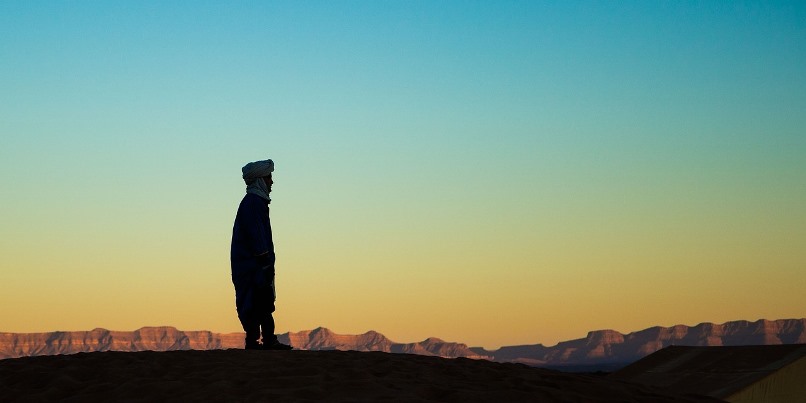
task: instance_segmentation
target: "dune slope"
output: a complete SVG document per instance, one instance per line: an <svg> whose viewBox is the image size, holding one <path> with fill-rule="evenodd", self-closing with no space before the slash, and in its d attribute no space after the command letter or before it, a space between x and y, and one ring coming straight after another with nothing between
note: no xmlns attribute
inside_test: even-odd
<svg viewBox="0 0 806 403"><path fill-rule="evenodd" d="M447 359L438 357L376 352L336 351L248 351L232 350L151 352L100 352L53 356L29 357L0 361L0 401L214 401L484 401L599 402L609 401L632 402L710 402L710 398L690 396L670 396L652 388L590 375L570 374L528 367L524 365L461 358Z"/></svg>

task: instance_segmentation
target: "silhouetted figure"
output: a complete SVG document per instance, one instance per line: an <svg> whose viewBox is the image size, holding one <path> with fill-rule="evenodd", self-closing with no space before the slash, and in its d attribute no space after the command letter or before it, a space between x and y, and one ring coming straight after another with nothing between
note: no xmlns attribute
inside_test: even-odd
<svg viewBox="0 0 806 403"><path fill-rule="evenodd" d="M231 259L232 279L236 293L236 307L239 319L246 334L245 349L291 350L291 346L280 343L274 333L274 322L272 314L275 310L275 291L274 287L275 267L275 257L269 213L270 194L273 181L274 162L270 160L251 162L242 168L243 178L247 185L246 194L240 203L234 223L231 247ZM262 345L259 341L262 333Z"/></svg>

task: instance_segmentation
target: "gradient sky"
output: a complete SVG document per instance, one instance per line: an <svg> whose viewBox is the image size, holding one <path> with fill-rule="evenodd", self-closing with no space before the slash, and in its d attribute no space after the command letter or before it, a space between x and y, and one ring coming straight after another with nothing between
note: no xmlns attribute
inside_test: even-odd
<svg viewBox="0 0 806 403"><path fill-rule="evenodd" d="M272 158L276 164L271 209L277 255L277 333L326 326L339 333L380 332L401 343L435 337L489 347L583 338L588 330L611 328L625 333L649 326L806 317L806 2L638 1L365 1L215 2L1 1L0 6L0 332L28 332L93 329L131 330L148 325L172 325L184 330L240 331L228 266L232 222L244 189L240 168L249 161Z"/></svg>

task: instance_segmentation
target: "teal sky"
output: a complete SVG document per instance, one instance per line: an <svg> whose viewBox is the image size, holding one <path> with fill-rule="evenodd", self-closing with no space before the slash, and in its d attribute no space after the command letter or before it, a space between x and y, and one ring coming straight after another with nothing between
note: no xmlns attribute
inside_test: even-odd
<svg viewBox="0 0 806 403"><path fill-rule="evenodd" d="M326 326L343 333L377 330L400 342L433 336L487 346L555 341L603 327L627 332L654 325L806 316L806 251L806 2L570 1L91 2L1 1L0 12L0 331L39 331L172 325L189 330L238 331L228 259L231 224L244 188L239 169L247 162L272 157L276 164L272 212L278 258L278 332Z"/></svg>

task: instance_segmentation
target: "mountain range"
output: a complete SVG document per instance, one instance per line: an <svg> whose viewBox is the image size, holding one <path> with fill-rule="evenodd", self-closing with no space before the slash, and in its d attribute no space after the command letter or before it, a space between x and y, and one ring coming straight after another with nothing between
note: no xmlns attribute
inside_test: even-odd
<svg viewBox="0 0 806 403"><path fill-rule="evenodd" d="M678 325L670 327L657 326L626 334L611 330L592 331L584 338L560 342L552 347L540 344L508 346L495 350L490 350L435 338L413 343L398 343L373 330L359 335L341 335L321 327L313 330L285 333L277 336L281 341L303 350L341 350L372 351L439 356L449 358L461 357L502 362L513 362L548 368L576 370L605 370L614 369L635 361L662 348L672 345L691 346L722 346L788 344L806 344L806 319L795 319L744 321L733 321L721 324L703 323L694 326ZM243 348L243 333L215 333L208 331L182 331L172 327L145 327L134 331L112 331L100 328L88 331L33 333L0 333L0 359L33 356L102 351L138 351L201 350Z"/></svg>

